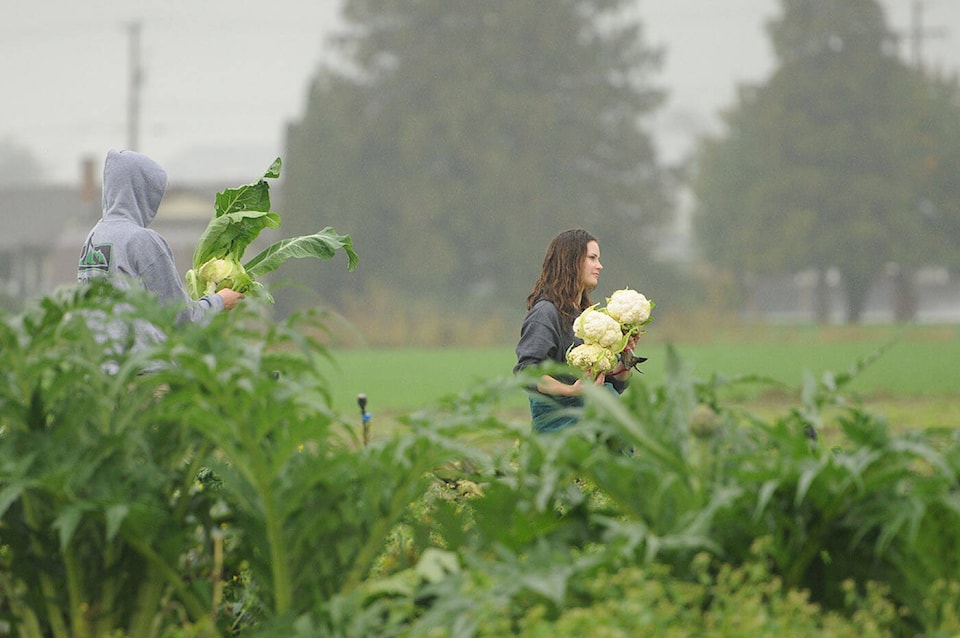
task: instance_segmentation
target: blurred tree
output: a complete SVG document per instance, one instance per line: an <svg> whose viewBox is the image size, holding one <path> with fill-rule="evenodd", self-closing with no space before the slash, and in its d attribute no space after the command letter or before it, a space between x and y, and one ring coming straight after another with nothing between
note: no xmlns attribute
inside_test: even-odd
<svg viewBox="0 0 960 638"><path fill-rule="evenodd" d="M706 258L739 273L742 278L812 269L818 273L817 320L824 321L829 317L824 274L832 267L841 273L848 322L859 322L871 285L890 263L904 273L931 261L936 239L918 209L925 192L923 181L924 161L941 150L931 135L947 112L932 108L930 80L898 60L894 39L885 25L883 12L876 0L781 0L782 14L768 26L779 65L766 85L740 93L738 104L727 114L727 135L706 142L699 157L694 187L698 198L697 235ZM901 314L910 314L912 304L903 304Z"/></svg>
<svg viewBox="0 0 960 638"><path fill-rule="evenodd" d="M606 262L614 262L623 284L642 285L638 279L668 205L650 136L641 127L641 120L661 103L661 93L650 86L649 75L659 67L659 53L645 46L640 25L629 13L629 0L534 0L520 1L432 0L346 0L343 13L350 27L338 40L343 66L321 70L312 85L303 117L288 128L284 192L286 220L300 230L327 224L352 235L362 263L355 273L324 273L324 281L312 281L305 269L297 271L298 280L329 298L387 293L414 303L428 298L464 312L491 312L505 299L519 310L536 277L549 238L565 228L583 226L599 236ZM293 307L293 294L277 294L283 309Z"/></svg>
<svg viewBox="0 0 960 638"><path fill-rule="evenodd" d="M924 115L922 143L922 155L919 210L922 218L934 231L939 244L937 253L947 265L955 269L960 268L960 168L960 82L957 77L936 77L932 78L929 87L929 100Z"/></svg>

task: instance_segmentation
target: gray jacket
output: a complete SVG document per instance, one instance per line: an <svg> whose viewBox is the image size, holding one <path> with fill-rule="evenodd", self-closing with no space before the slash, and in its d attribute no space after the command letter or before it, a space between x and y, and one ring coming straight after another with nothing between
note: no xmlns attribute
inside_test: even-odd
<svg viewBox="0 0 960 638"><path fill-rule="evenodd" d="M513 369L514 374L527 367L551 360L562 364L566 363L566 354L570 347L581 344L582 340L575 336L572 322L564 322L555 304L545 299L537 300L527 314L522 324L520 338L516 347L517 362ZM620 394L626 389L627 382L610 378L606 381ZM570 385L577 379L573 376L562 375L555 378Z"/></svg>
<svg viewBox="0 0 960 638"><path fill-rule="evenodd" d="M107 277L117 286L123 288L138 284L155 295L161 303L183 306L177 320L199 322L224 308L223 298L216 294L194 301L186 293L170 247L160 235L148 227L156 215L167 184L167 174L161 166L146 156L136 152L110 150L106 157L103 175L103 216L89 233L81 252L78 268L78 283L97 277ZM155 326L141 320L136 324L137 342L164 340L164 334ZM112 329L107 328L108 334L116 339Z"/></svg>
<svg viewBox="0 0 960 638"><path fill-rule="evenodd" d="M565 363L566 352L572 345L582 343L574 336L572 323L565 326L559 311L553 303L541 298L531 307L521 326L520 338L516 347L517 362L513 370L517 372L530 365L536 365L548 360Z"/></svg>

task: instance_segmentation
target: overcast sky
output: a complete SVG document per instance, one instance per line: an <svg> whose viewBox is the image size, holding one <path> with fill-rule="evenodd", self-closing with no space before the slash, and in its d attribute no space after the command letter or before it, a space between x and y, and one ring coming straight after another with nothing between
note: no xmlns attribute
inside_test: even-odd
<svg viewBox="0 0 960 638"><path fill-rule="evenodd" d="M140 60L143 70L140 105L139 148L167 167L172 182L259 176L282 150L284 126L302 113L309 80L327 55L323 39L336 24L340 0L198 0L34 0L6 13L0 27L0 77L4 78L0 107L0 140L28 149L41 162L47 178L60 182L76 182L83 157L93 157L99 166L107 149L128 146L131 24L140 23ZM671 96L654 129L669 160L684 156L696 135L717 126L717 111L731 103L738 83L762 81L769 73L773 62L763 24L778 11L779 0L637 0L650 43L667 47L665 66L657 81ZM923 21L929 35L922 48L926 64L950 70L960 69L960 2L956 0L924 0ZM905 34L910 27L914 0L883 0L891 27Z"/></svg>

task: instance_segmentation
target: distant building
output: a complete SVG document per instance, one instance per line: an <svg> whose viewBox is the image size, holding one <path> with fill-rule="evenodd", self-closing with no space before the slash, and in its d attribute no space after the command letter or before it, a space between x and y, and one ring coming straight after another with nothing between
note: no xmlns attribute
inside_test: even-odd
<svg viewBox="0 0 960 638"><path fill-rule="evenodd" d="M811 272L803 272L793 275L765 278L755 284L745 314L748 318L776 322L811 322L815 318L816 274ZM947 323L960 323L960 279L945 268L928 267L917 271L913 277L917 298L915 322L928 324ZM862 323L889 323L895 321L894 310L895 301L894 280L888 273L882 273L872 284L868 293L862 317ZM846 305L839 274L831 270L827 277L831 323L842 323L846 315Z"/></svg>
<svg viewBox="0 0 960 638"><path fill-rule="evenodd" d="M4 230L0 235L0 304L7 307L17 306L30 297L49 293L67 279L59 245L65 238L79 234L81 238L74 248L72 281L76 279L76 264L83 235L100 215L99 203L85 198L81 189L62 186L39 186L9 187L0 189L0 223Z"/></svg>

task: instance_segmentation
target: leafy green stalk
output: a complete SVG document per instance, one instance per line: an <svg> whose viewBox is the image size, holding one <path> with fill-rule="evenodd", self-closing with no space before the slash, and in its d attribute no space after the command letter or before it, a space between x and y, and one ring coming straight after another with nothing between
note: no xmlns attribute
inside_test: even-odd
<svg viewBox="0 0 960 638"><path fill-rule="evenodd" d="M253 242L265 228L277 229L281 224L280 216L276 213L268 211L238 211L214 217L210 222L199 240L194 252L193 265L194 269L199 269L211 259L220 259L232 256L238 260L242 259L244 252L249 244Z"/></svg>
<svg viewBox="0 0 960 638"><path fill-rule="evenodd" d="M353 271L356 267L359 260L358 256L354 250L350 236L337 234L330 226L316 233L282 240L268 247L244 264L247 273L254 277L258 277L275 270L288 259L312 257L324 259L333 258L337 249L342 249L347 253L349 261L348 270Z"/></svg>
<svg viewBox="0 0 960 638"><path fill-rule="evenodd" d="M293 601L293 586L290 574L290 558L287 553L288 545L285 540L284 529L285 519L273 504L273 494L268 485L260 485L262 502L265 528L268 541L268 547L270 552L275 611L276 615L282 615L290 611Z"/></svg>
<svg viewBox="0 0 960 638"><path fill-rule="evenodd" d="M69 638L70 633L67 629L60 606L56 602L57 598L55 585L49 573L42 571L39 575L41 592L45 600L45 608L50 630L54 638ZM25 493L20 496L24 515L24 519L28 526L35 528L40 528L40 519L33 496ZM45 553L38 540L35 539L31 541L37 554L43 556Z"/></svg>
<svg viewBox="0 0 960 638"><path fill-rule="evenodd" d="M147 576L140 585L138 605L134 618L134 630L131 635L148 635L143 632L152 622L157 612L164 588L169 585L177 594L179 599L192 619L202 619L206 613L206 609L200 600L186 585L181 574L162 556L155 551L141 537L131 534L123 534L123 540L148 561Z"/></svg>
<svg viewBox="0 0 960 638"><path fill-rule="evenodd" d="M235 212L247 210L258 211L270 211L269 186L265 179L279 179L281 170L281 161L279 157L274 160L261 179L256 182L218 193L215 204L215 213L217 217Z"/></svg>
<svg viewBox="0 0 960 638"><path fill-rule="evenodd" d="M17 630L17 635L21 638L44 638L44 633L42 629L36 612L16 595L16 590L19 585L17 574L10 572L0 573L0 585L4 591L11 594L4 602L8 605L13 619L13 624Z"/></svg>
<svg viewBox="0 0 960 638"><path fill-rule="evenodd" d="M109 613L101 613L95 624L94 636L106 635L113 627L117 626L122 606L119 602L119 594L122 588L119 577L107 577L101 587L100 600L104 610L109 610ZM118 556L120 552L119 544L111 543L104 548L103 559L105 571L109 573L116 573L115 567L118 563Z"/></svg>
<svg viewBox="0 0 960 638"><path fill-rule="evenodd" d="M254 279L277 269L286 259L311 257L321 259L331 259L338 248L347 252L350 270L355 269L358 259L349 236L338 234L328 227L314 234L285 239L275 243L246 263L241 263L247 248L265 228L277 229L281 223L280 215L271 211L268 178L279 178L282 161L278 157L259 181L231 189L227 189L217 195L214 215L196 245L191 268L186 274L187 292L194 300L228 287L244 294L262 293L263 287ZM264 294L268 301L273 301L269 294Z"/></svg>
<svg viewBox="0 0 960 638"><path fill-rule="evenodd" d="M85 638L90 635L89 628L86 622L84 609L88 602L84 598L82 584L82 570L73 548L68 546L63 551L63 561L65 570L68 598L71 633L71 638Z"/></svg>

